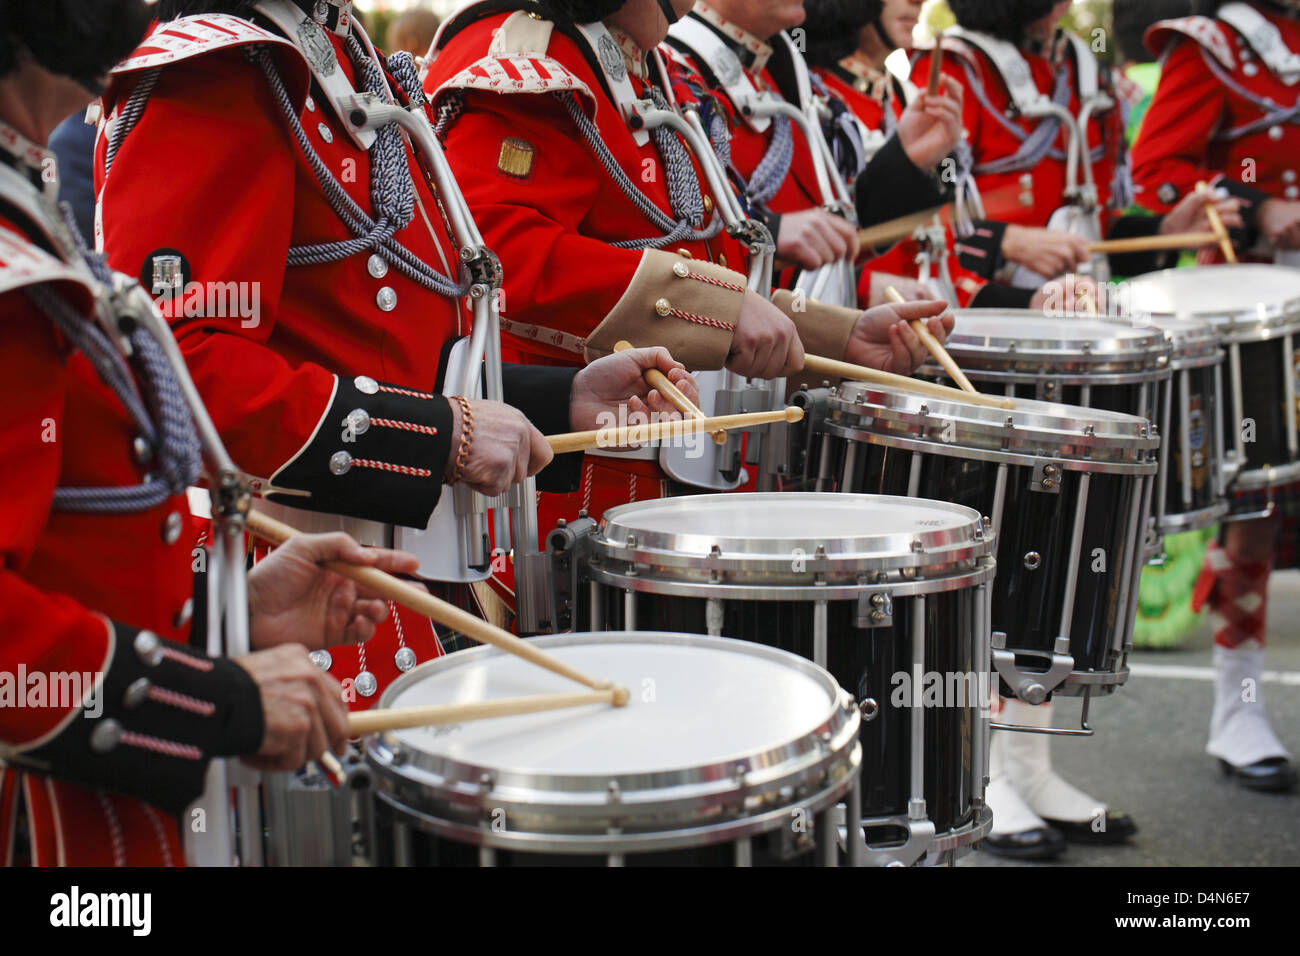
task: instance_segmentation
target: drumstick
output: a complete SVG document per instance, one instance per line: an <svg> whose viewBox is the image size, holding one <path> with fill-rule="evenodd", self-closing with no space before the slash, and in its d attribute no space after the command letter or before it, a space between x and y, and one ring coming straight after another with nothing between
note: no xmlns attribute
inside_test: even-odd
<svg viewBox="0 0 1300 956"><path fill-rule="evenodd" d="M1199 181L1196 187L1197 193L1201 195L1205 204L1205 211L1227 262L1236 265L1238 261L1228 231L1215 205L1213 196L1206 181Z"/></svg>
<svg viewBox="0 0 1300 956"><path fill-rule="evenodd" d="M1218 234L1211 232L1192 232L1163 235L1143 236L1088 242L1089 251L1096 253L1119 253L1184 249L1193 249L1218 242Z"/></svg>
<svg viewBox="0 0 1300 956"><path fill-rule="evenodd" d="M780 421L797 422L803 417L803 409L795 406L771 411L669 421L611 429L603 429L547 436L547 441L556 455L598 448L613 448L699 433L720 430L742 429Z"/></svg>
<svg viewBox="0 0 1300 956"><path fill-rule="evenodd" d="M972 394L936 383L814 355L806 355L804 370L821 375L838 377L848 380L880 385L949 401L959 401L991 407L1014 410L1017 406L1011 399L976 393Z"/></svg>
<svg viewBox="0 0 1300 956"><path fill-rule="evenodd" d="M1076 297L1078 302L1082 305L1084 312L1093 316L1098 315L1098 309L1091 292L1087 287L1081 287L1076 289Z"/></svg>
<svg viewBox="0 0 1300 956"><path fill-rule="evenodd" d="M658 368L649 368L644 371L644 376L648 384L659 391L685 418L706 418L705 414ZM714 444L723 445L728 441L726 431L720 430L712 433ZM623 351L634 348L629 341L623 340L615 344L614 351Z"/></svg>
<svg viewBox="0 0 1300 956"><path fill-rule="evenodd" d="M909 324L933 356L963 391L972 394L979 394L978 391L968 379L943 345L928 329L922 319L912 319ZM885 295L894 304L906 304L907 300L893 285L886 287Z"/></svg>
<svg viewBox="0 0 1300 956"><path fill-rule="evenodd" d="M930 69L926 94L932 97L939 93L941 74L941 68L943 60L942 31L935 38L935 43L930 64Z"/></svg>
<svg viewBox="0 0 1300 956"><path fill-rule="evenodd" d="M860 245L864 248L884 245L911 235L915 230L929 222L934 216L942 214L948 207L942 206L901 217L858 230Z"/></svg>
<svg viewBox="0 0 1300 956"><path fill-rule="evenodd" d="M527 696L458 704L382 709L351 713L348 719L350 732L354 737L396 729L453 724L476 720L533 713L603 703L623 708L627 703L631 693L624 687L612 687L604 690L585 693L567 693Z"/></svg>
<svg viewBox="0 0 1300 956"><path fill-rule="evenodd" d="M326 561L325 568L358 583L379 596L395 602L472 638L523 658L538 666L597 690L605 690L611 686L610 681L593 679L539 648L444 601L413 585L374 568L358 566L339 561ZM299 531L260 512L250 511L246 516L246 527L250 533L274 545L282 545Z"/></svg>

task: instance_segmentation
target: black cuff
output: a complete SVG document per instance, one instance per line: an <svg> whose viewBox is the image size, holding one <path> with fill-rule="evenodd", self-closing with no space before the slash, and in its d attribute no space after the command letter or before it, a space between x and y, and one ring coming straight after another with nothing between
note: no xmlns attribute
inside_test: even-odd
<svg viewBox="0 0 1300 956"><path fill-rule="evenodd" d="M503 397L506 403L522 411L544 436L570 432L570 402L573 381L579 370L575 368L502 364ZM578 490L583 458L582 452L557 456L537 477L537 489L548 492L569 493Z"/></svg>
<svg viewBox="0 0 1300 956"><path fill-rule="evenodd" d="M1147 251L1109 254L1108 258L1112 274L1116 276L1135 276L1170 268L1177 264L1182 250L1155 250ZM1113 219L1107 239L1121 239L1155 235L1159 233L1163 217L1146 215L1128 215Z"/></svg>
<svg viewBox="0 0 1300 956"><path fill-rule="evenodd" d="M1229 230L1229 234L1237 248L1250 249L1259 242L1260 234L1258 223L1258 214L1263 204L1273 197L1269 193L1253 188L1228 177L1223 177L1215 183L1215 188L1222 187L1233 197L1244 200L1247 204L1240 210L1245 228L1234 228Z"/></svg>
<svg viewBox="0 0 1300 956"><path fill-rule="evenodd" d="M890 137L855 182L855 203L860 226L864 228L942 205L951 198L952 188L932 172L919 169L907 155L897 135Z"/></svg>
<svg viewBox="0 0 1300 956"><path fill-rule="evenodd" d="M210 757L255 754L265 732L259 690L249 674L232 661L211 658L126 625L115 624L115 648L97 690L56 736L34 749L22 752L16 760L49 775L89 787L127 794L177 815L201 794Z"/></svg>
<svg viewBox="0 0 1300 956"><path fill-rule="evenodd" d="M983 286L970 301L968 308L1029 309L1037 290L1010 286L990 282Z"/></svg>
<svg viewBox="0 0 1300 956"><path fill-rule="evenodd" d="M955 243L955 249L962 267L983 279L990 280L1003 265L1002 244L1007 226L1004 222L981 220L974 223L973 231L969 236L958 238Z"/></svg>
<svg viewBox="0 0 1300 956"><path fill-rule="evenodd" d="M447 462L452 450L452 414L446 397L383 384L362 375L354 379L338 378L335 396L308 445L271 479L274 486L310 492L310 497L270 495L270 499L289 506L424 529L439 499Z"/></svg>

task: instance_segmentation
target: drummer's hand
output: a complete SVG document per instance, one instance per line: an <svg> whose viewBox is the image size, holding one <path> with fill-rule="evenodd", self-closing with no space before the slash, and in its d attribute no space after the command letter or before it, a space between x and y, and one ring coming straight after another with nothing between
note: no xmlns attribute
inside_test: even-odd
<svg viewBox="0 0 1300 956"><path fill-rule="evenodd" d="M769 301L751 290L747 289L726 365L729 370L743 376L767 379L778 378L802 370L804 362L804 350L795 325L788 317Z"/></svg>
<svg viewBox="0 0 1300 956"><path fill-rule="evenodd" d="M917 301L932 300L935 294L917 279L885 273L872 272L870 280L868 307L873 307L889 302L885 291L892 286L908 301Z"/></svg>
<svg viewBox="0 0 1300 956"><path fill-rule="evenodd" d="M1257 224L1265 238L1275 247L1281 249L1300 249L1300 201L1269 199L1261 205L1257 218Z"/></svg>
<svg viewBox="0 0 1300 956"><path fill-rule="evenodd" d="M554 457L549 444L522 412L506 404L483 400L472 400L473 432L469 455L461 481L472 489L490 497L502 494L510 486L540 472ZM459 402L453 400L450 404L453 418L451 450L445 472L445 477L449 484L455 469L463 424Z"/></svg>
<svg viewBox="0 0 1300 956"><path fill-rule="evenodd" d="M629 422L643 415L652 415L661 420L681 417L675 407L645 380L645 370L657 368L694 403L698 404L699 395L697 383L681 363L673 360L666 347L628 349L610 354L587 365L574 378L570 402L570 424L573 431L584 431L607 427L610 416L619 419L619 407L625 405Z"/></svg>
<svg viewBox="0 0 1300 956"><path fill-rule="evenodd" d="M844 218L819 208L781 215L776 240L776 251L778 259L809 270L843 259L856 262L859 251L858 230Z"/></svg>
<svg viewBox="0 0 1300 956"><path fill-rule="evenodd" d="M845 355L845 361L898 374L909 374L927 359L929 351L908 323L913 319L928 320L927 327L940 343L944 342L954 326L954 317L948 310L948 304L940 300L923 300L899 305L893 304L881 305L863 312L851 333Z"/></svg>
<svg viewBox="0 0 1300 956"><path fill-rule="evenodd" d="M943 76L940 92L933 97L924 91L903 111L898 124L899 141L908 157L918 169L928 172L953 152L962 136L962 86L951 77Z"/></svg>
<svg viewBox="0 0 1300 956"><path fill-rule="evenodd" d="M418 570L419 558L404 552L363 547L348 535L340 532L327 534L297 535L255 564L247 577L251 647L259 650L294 642L315 650L341 643L358 643L368 640L388 613L387 604L352 581L324 568L323 563L334 560L400 574L411 574Z"/></svg>
<svg viewBox="0 0 1300 956"><path fill-rule="evenodd" d="M1001 248L1003 256L1008 260L1049 278L1072 272L1081 264L1091 260L1087 239L1065 231L1026 227L1011 224L1006 227Z"/></svg>
<svg viewBox="0 0 1300 956"><path fill-rule="evenodd" d="M313 663L302 645L285 644L270 650L255 652L235 660L253 679L259 690L264 720L264 736L257 754L245 756L242 761L261 771L292 771L317 758L327 749L342 755L348 738L347 708L344 704L342 686Z"/></svg>
<svg viewBox="0 0 1300 956"><path fill-rule="evenodd" d="M1209 219L1204 200L1199 193L1189 192L1162 218L1159 231L1163 235L1192 232L1207 233L1214 231ZM1227 228L1231 229L1243 227L1242 211L1247 201L1224 194L1220 199L1217 192L1214 204ZM1216 245L1213 240L1205 245Z"/></svg>
<svg viewBox="0 0 1300 956"><path fill-rule="evenodd" d="M1035 293L1030 303L1030 309L1039 310L1052 317L1076 316L1092 314L1107 314L1107 295L1106 286L1099 283L1092 277L1069 274L1048 282Z"/></svg>

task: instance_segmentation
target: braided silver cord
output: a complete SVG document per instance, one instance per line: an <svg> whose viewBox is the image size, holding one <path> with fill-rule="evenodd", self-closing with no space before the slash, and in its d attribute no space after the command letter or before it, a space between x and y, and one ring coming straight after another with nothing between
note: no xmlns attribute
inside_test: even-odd
<svg viewBox="0 0 1300 956"><path fill-rule="evenodd" d="M767 150L746 183L746 197L750 204L766 204L776 195L787 178L793 159L793 137L789 117L777 116L772 119L772 138Z"/></svg>
<svg viewBox="0 0 1300 956"><path fill-rule="evenodd" d="M386 64L388 69L411 105L424 109L428 102L422 87L414 58L409 52L399 51L387 57Z"/></svg>
<svg viewBox="0 0 1300 956"><path fill-rule="evenodd" d="M720 109L714 107L709 118L709 133L712 148L724 170L731 166L731 147L730 136L727 122Z"/></svg>
<svg viewBox="0 0 1300 956"><path fill-rule="evenodd" d="M703 198L697 175L686 148L673 130L665 126L658 126L649 131L665 167L670 206L681 221L689 223L692 228L697 229L703 224L704 210ZM658 89L649 87L649 96L657 109L671 111L672 107Z"/></svg>
<svg viewBox="0 0 1300 956"><path fill-rule="evenodd" d="M106 147L105 164L105 174L110 170L116 155L125 137L138 122L147 102L158 82L162 68L155 68L144 73L119 114Z"/></svg>
<svg viewBox="0 0 1300 956"><path fill-rule="evenodd" d="M600 163L626 197L642 212L655 228L664 232L663 236L638 240L623 240L610 243L613 247L631 249L656 249L682 241L711 240L721 231L723 223L716 209L709 226L702 230L697 230L685 219L675 222L644 194L627 175L608 150L595 126L582 108L575 94L565 91L554 94L561 102ZM671 198L674 187L670 179L669 188ZM697 180L695 187L698 195L699 186ZM704 199L700 196L701 209Z"/></svg>
<svg viewBox="0 0 1300 956"><path fill-rule="evenodd" d="M367 250L376 252L401 273L424 287L446 298L459 298L467 294L468 286L456 283L413 254L393 238L394 224L390 222L375 222L351 197L326 166L307 137L272 58L264 47L249 48L248 57L262 69L293 136L335 213L356 238L339 242L297 246L289 250L287 263L292 266L333 262ZM377 178L382 182L386 174L373 172L378 165L380 152L372 149L372 190ZM410 186L410 178L403 145L400 158L402 174Z"/></svg>

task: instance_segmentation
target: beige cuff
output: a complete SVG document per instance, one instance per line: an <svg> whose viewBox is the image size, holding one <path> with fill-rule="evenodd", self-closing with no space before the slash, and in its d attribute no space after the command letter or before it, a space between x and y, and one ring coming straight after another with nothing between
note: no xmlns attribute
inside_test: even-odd
<svg viewBox="0 0 1300 956"><path fill-rule="evenodd" d="M842 361L846 359L847 348L853 329L862 313L858 309L828 305L802 296L798 297L788 290L778 289L773 292L772 302L795 323L802 344L806 353ZM810 378L803 372L789 376L788 383L790 392L806 387L819 387L825 380L833 387L840 380L821 375Z"/></svg>
<svg viewBox="0 0 1300 956"><path fill-rule="evenodd" d="M624 339L639 347L660 346L668 348L674 358L694 370L712 370L724 367L744 301L745 277L721 266L657 250L647 250L623 296L586 340L585 357L589 362L611 353L616 342Z"/></svg>

